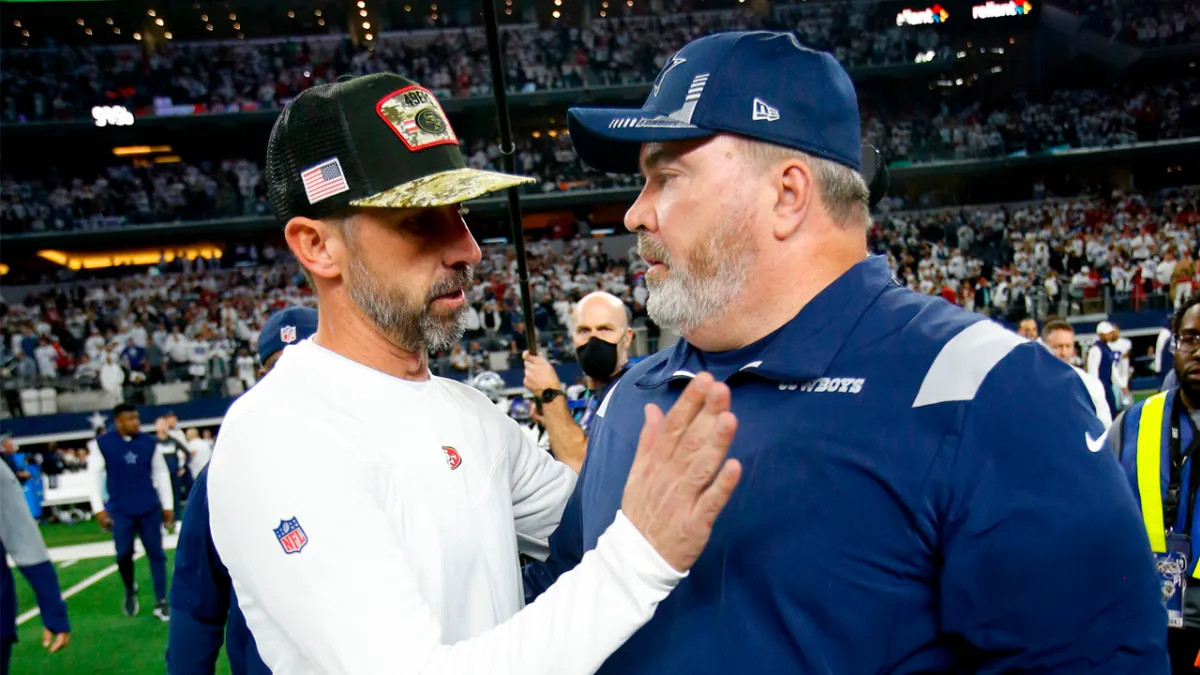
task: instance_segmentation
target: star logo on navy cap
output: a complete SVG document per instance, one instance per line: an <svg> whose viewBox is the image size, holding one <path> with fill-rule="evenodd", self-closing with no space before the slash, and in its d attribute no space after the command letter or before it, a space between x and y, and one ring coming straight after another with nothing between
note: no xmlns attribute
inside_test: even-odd
<svg viewBox="0 0 1200 675"><path fill-rule="evenodd" d="M652 95L657 97L661 85L669 72L686 61L688 59L676 56L673 56L670 63L659 75L655 82Z"/></svg>

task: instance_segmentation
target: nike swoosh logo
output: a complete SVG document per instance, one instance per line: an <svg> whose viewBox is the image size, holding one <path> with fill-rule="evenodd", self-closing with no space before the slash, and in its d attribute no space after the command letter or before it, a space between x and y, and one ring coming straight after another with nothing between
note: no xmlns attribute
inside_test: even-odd
<svg viewBox="0 0 1200 675"><path fill-rule="evenodd" d="M1108 432L1106 431L1100 438L1093 440L1089 432L1085 432L1085 438L1087 446L1090 452L1095 453L1101 451L1104 447L1106 443Z"/></svg>

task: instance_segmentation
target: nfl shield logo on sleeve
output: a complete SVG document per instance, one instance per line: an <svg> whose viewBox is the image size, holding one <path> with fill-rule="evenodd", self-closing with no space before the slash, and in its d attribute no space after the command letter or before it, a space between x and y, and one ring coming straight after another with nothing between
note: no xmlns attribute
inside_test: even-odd
<svg viewBox="0 0 1200 675"><path fill-rule="evenodd" d="M286 554L300 553L308 541L307 537L305 532L298 522L298 518L294 518L286 520L281 520L279 527L275 528L274 532L277 538L284 550Z"/></svg>
<svg viewBox="0 0 1200 675"><path fill-rule="evenodd" d="M296 326L282 326L280 330L280 338L283 343L288 344L295 342L297 339L297 330Z"/></svg>

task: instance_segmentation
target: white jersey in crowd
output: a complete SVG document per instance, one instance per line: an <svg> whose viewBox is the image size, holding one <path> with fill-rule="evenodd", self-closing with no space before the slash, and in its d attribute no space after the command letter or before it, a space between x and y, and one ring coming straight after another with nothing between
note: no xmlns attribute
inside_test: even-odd
<svg viewBox="0 0 1200 675"><path fill-rule="evenodd" d="M1077 366L1072 365L1085 386L1094 406L1097 416L1104 425L1106 430L1112 425L1112 415L1109 409L1106 399L1103 385L1100 380L1081 368Z"/></svg>
<svg viewBox="0 0 1200 675"><path fill-rule="evenodd" d="M1114 369L1113 376L1114 384L1119 388L1124 389L1128 387L1130 381L1131 371L1131 359L1132 343L1128 338L1122 337L1110 343L1110 347L1113 352L1114 362Z"/></svg>
<svg viewBox="0 0 1200 675"><path fill-rule="evenodd" d="M210 441L202 438L197 438L187 442L186 446L190 456L188 464L188 468L193 478L197 476L210 461L212 453L212 446Z"/></svg>
<svg viewBox="0 0 1200 675"><path fill-rule="evenodd" d="M239 602L266 665L277 675L320 673L376 673L567 675L592 672L641 625L682 577L662 559L622 512L580 564L524 610L518 551L542 556L576 482L574 472L533 446L514 421L504 416L486 396L462 383L439 378L416 382L395 378L344 358L307 340L286 348L272 373L230 406L209 469L210 522L214 543L233 580Z"/></svg>

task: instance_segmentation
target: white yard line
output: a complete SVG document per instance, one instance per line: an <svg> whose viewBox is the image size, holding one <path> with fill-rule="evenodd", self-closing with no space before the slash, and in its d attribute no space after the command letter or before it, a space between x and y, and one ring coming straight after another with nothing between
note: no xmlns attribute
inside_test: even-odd
<svg viewBox="0 0 1200 675"><path fill-rule="evenodd" d="M69 567L77 563L79 559L71 559L66 561L59 564L58 567L60 569L64 569Z"/></svg>
<svg viewBox="0 0 1200 675"><path fill-rule="evenodd" d="M68 599L97 583L105 578L118 571L118 567L115 563L88 577L66 590L63 594L63 600ZM40 608L36 607L19 615L16 622L18 626L41 614L40 613ZM135 561L144 556L144 552L140 551L135 552L134 559Z"/></svg>
<svg viewBox="0 0 1200 675"><path fill-rule="evenodd" d="M115 556L115 544L111 541L88 544L60 547L48 550L52 561L67 561L60 568L69 566L80 559ZM93 574L67 589L63 594L64 601L92 586L119 570L117 564L112 564ZM16 622L18 626L40 615L40 609L35 607L19 615ZM175 549L178 535L170 535L163 538L163 545L165 550ZM144 552L140 541L135 541L134 561L144 557Z"/></svg>

